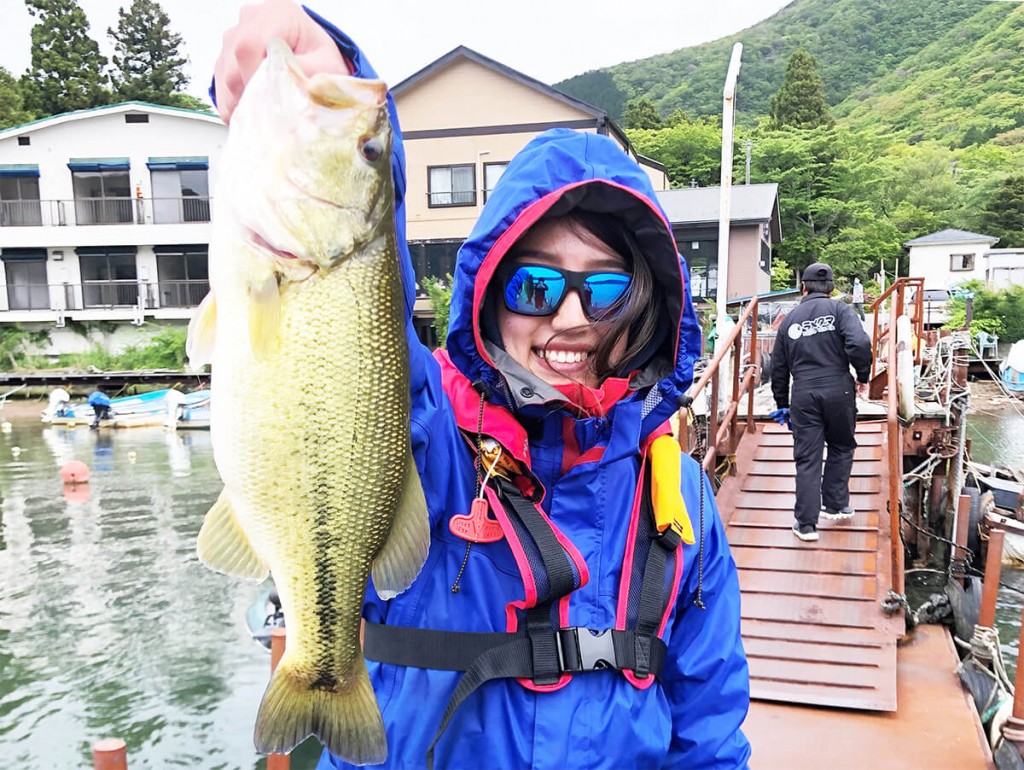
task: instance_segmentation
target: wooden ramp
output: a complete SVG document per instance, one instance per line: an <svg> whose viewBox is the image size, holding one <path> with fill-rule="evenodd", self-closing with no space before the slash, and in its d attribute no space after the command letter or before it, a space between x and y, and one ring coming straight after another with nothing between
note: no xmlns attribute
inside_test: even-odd
<svg viewBox="0 0 1024 770"><path fill-rule="evenodd" d="M744 436L736 456L737 477L727 477L716 497L739 572L742 594L742 632L750 668L752 699L882 711L896 711L896 640L903 632L903 615L885 616L881 604L891 588L890 528L887 510L888 474L885 422L859 422L851 483L851 503L857 511L852 521L837 524L821 518L819 542L802 542L791 533L795 503L795 469L792 457L792 433L772 422L757 424L757 434Z"/></svg>

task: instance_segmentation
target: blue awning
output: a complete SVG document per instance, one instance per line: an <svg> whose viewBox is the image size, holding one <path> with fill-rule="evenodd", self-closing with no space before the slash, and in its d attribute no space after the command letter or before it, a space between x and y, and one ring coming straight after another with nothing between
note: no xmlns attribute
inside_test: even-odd
<svg viewBox="0 0 1024 770"><path fill-rule="evenodd" d="M0 251L0 260L6 262L43 261L47 261L47 250L44 248L5 248Z"/></svg>
<svg viewBox="0 0 1024 770"><path fill-rule="evenodd" d="M0 177L40 177L38 165L32 164L0 164Z"/></svg>
<svg viewBox="0 0 1024 770"><path fill-rule="evenodd" d="M96 171L128 171L130 168L130 159L126 157L122 158L71 158L68 163L68 168L73 172Z"/></svg>
<svg viewBox="0 0 1024 770"><path fill-rule="evenodd" d="M183 170L205 170L209 168L208 156L194 156L192 157L150 157L147 162L148 169L158 171Z"/></svg>

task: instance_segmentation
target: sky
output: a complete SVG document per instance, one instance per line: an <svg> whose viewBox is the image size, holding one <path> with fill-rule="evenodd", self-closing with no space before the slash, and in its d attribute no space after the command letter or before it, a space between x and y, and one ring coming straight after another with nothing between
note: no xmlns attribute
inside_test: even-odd
<svg viewBox="0 0 1024 770"><path fill-rule="evenodd" d="M535 79L551 84L590 70L660 54L731 35L766 19L793 0L645 0L637 5L619 0L450 0L364 0L360 2L309 0L306 5L340 27L359 44L380 76L394 85L461 44ZM223 32L235 23L245 0L159 0L170 19L171 29L183 37L183 51L188 57L189 93L204 98ZM33 22L23 0L0 0L0 64L17 78L30 63L30 32ZM132 0L78 0L90 23L90 35L109 59L113 49L105 30L117 25L119 7L129 7Z"/></svg>

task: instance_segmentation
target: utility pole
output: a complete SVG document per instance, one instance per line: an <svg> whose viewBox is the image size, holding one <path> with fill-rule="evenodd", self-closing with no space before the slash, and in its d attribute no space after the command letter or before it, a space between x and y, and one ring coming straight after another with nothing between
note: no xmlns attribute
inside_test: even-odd
<svg viewBox="0 0 1024 770"><path fill-rule="evenodd" d="M735 91L740 68L743 45L737 42L733 47L723 92L723 109L721 165L720 209L719 216L718 263L716 295L716 334L715 347L716 353L724 341L727 325L727 296L729 265L729 251L731 212L730 208L732 179Z"/></svg>

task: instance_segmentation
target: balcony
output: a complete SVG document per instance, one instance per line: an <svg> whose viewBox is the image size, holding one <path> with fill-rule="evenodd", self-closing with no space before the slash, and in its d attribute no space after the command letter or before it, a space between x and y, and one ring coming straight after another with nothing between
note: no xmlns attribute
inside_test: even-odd
<svg viewBox="0 0 1024 770"><path fill-rule="evenodd" d="M153 315L164 309L175 310L187 310L198 305L209 290L208 280L178 280L153 282L133 280L87 280L80 283L42 284L14 284L6 286L6 292L0 293L0 321L10 321L13 313L22 321L57 319L59 326L70 313L72 318L77 310L95 317L94 311L111 311L111 317L136 319L139 324L144 314Z"/></svg>
<svg viewBox="0 0 1024 770"><path fill-rule="evenodd" d="M80 198L69 200L0 201L0 227L90 226L134 224L165 224L210 222L211 197L153 198L130 197Z"/></svg>

